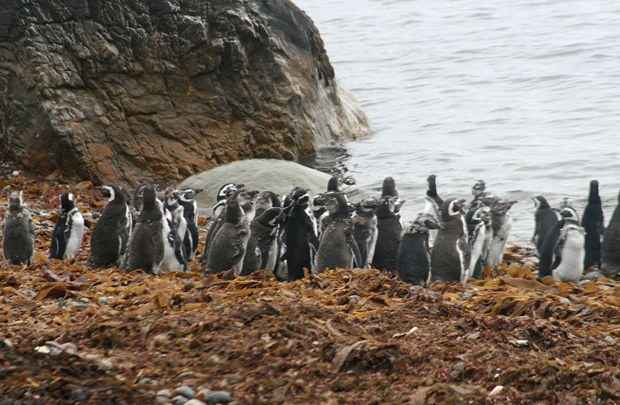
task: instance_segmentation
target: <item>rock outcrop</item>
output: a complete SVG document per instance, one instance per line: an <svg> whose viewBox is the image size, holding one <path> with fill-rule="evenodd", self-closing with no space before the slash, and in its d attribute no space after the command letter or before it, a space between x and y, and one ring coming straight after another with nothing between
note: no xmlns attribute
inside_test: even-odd
<svg viewBox="0 0 620 405"><path fill-rule="evenodd" d="M221 164L245 158L276 158L292 160L312 154L319 145L364 135L367 129L364 115L341 93L318 31L310 19L289 0L24 0L3 0L0 4L0 152L5 160L9 159L31 171L46 174L55 171L100 182L111 181L133 184L147 180L177 180Z"/></svg>

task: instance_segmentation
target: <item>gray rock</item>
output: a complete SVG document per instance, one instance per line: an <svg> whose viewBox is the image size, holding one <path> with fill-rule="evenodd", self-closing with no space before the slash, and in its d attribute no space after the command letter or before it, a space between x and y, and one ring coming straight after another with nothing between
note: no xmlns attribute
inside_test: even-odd
<svg viewBox="0 0 620 405"><path fill-rule="evenodd" d="M172 396L172 392L168 389L162 389L156 393L156 396L166 397L169 398Z"/></svg>
<svg viewBox="0 0 620 405"><path fill-rule="evenodd" d="M179 396L175 396L172 400L172 404L175 405L182 405L186 404L189 400L189 399L181 395L177 395Z"/></svg>
<svg viewBox="0 0 620 405"><path fill-rule="evenodd" d="M205 399L208 405L225 404L232 402L232 397L230 393L226 391L211 391L207 393L207 394Z"/></svg>
<svg viewBox="0 0 620 405"><path fill-rule="evenodd" d="M224 163L252 157L267 157L294 160L313 154L318 146L365 135L368 131L367 120L355 102L339 86L318 30L309 17L290 0L264 1L126 0L87 1L83 0L50 0L40 1L6 0L0 2L0 88L6 90L0 104L0 120L6 130L0 132L0 155L36 172L48 174L58 169L70 174L106 182L136 183L149 180L178 180Z"/></svg>
<svg viewBox="0 0 620 405"><path fill-rule="evenodd" d="M184 385L179 387L174 390L174 395L181 395L189 399L194 398L195 394L195 392L191 387L187 386Z"/></svg>
<svg viewBox="0 0 620 405"><path fill-rule="evenodd" d="M201 401L197 399L193 399L185 403L185 405L205 405L205 402Z"/></svg>

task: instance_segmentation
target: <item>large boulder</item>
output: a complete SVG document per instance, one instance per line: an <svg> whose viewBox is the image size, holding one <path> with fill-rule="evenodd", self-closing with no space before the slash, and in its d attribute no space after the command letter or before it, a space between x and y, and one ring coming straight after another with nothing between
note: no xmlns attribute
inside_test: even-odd
<svg viewBox="0 0 620 405"><path fill-rule="evenodd" d="M4 0L0 4L0 154L29 170L44 174L56 171L98 181L113 181L130 184L151 180L177 180L224 163L246 158L267 157L294 160L313 153L318 146L363 135L368 131L365 117L339 88L319 34L311 19L288 0Z"/></svg>
<svg viewBox="0 0 620 405"><path fill-rule="evenodd" d="M281 195L287 195L294 186L306 188L313 194L326 191L327 186L330 176L324 173L293 162L273 159L251 159L230 163L190 177L180 184L179 188L191 188L205 190L197 195L197 202L201 208L209 208L214 205L219 188L223 185L229 183L244 184L248 189L262 191L269 190Z"/></svg>

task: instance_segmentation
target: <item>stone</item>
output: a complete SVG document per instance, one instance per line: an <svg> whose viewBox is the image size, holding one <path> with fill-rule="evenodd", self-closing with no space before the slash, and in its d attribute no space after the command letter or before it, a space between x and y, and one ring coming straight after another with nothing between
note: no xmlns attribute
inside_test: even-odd
<svg viewBox="0 0 620 405"><path fill-rule="evenodd" d="M208 405L225 404L232 402L232 397L230 393L226 391L211 391L207 393L205 400Z"/></svg>
<svg viewBox="0 0 620 405"><path fill-rule="evenodd" d="M195 392L191 387L187 386L184 385L179 387L174 390L174 395L181 395L189 399L194 398L195 394Z"/></svg>
<svg viewBox="0 0 620 405"><path fill-rule="evenodd" d="M329 146L368 134L368 121L352 97L339 86L319 32L310 18L290 0L261 1L109 0L104 1L64 0L29 1L5 0L0 3L0 116L0 156L17 169L25 169L45 176L55 173L84 180L131 185L146 181L176 181L226 163L247 158L272 158L296 160L313 155L322 145Z"/></svg>
<svg viewBox="0 0 620 405"><path fill-rule="evenodd" d="M163 390L159 390L156 394L156 396L166 397L168 398L172 397L172 392L168 389L161 389Z"/></svg>
<svg viewBox="0 0 620 405"><path fill-rule="evenodd" d="M205 402L201 401L197 399L191 399L191 400L185 403L185 405L205 405Z"/></svg>
<svg viewBox="0 0 620 405"><path fill-rule="evenodd" d="M266 190L272 191L279 195L287 195L295 185L308 189L313 193L325 192L330 176L324 173L290 161L270 159L250 159L227 164L193 176L183 181L178 187L183 188L188 187L205 190L196 196L200 208L211 208L215 202L219 188L226 183L235 183L244 184L248 189L261 191Z"/></svg>
<svg viewBox="0 0 620 405"><path fill-rule="evenodd" d="M181 395L177 395L179 396L175 396L172 400L172 404L175 405L183 405L187 403L189 399Z"/></svg>

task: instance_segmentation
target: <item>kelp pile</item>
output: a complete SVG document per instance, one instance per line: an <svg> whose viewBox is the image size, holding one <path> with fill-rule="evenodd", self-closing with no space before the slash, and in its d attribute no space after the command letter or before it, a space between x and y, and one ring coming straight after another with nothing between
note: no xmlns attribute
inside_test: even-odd
<svg viewBox="0 0 620 405"><path fill-rule="evenodd" d="M484 280L462 285L433 284L430 288L413 287L377 270L336 270L292 283L278 283L271 274L261 272L246 278L203 277L195 263L191 272L153 277L140 272L126 273L114 268L96 272L83 265L88 247L75 264L46 259L58 192L64 187L17 177L6 180L0 186L20 184L34 211L38 232L37 256L32 267L0 267L0 403L48 404L77 402L118 404L155 403L157 391L183 386L229 391L236 403L410 403L414 404L475 403L620 403L620 283L602 278L576 285L536 279L528 249L512 247L506 265ZM76 191L85 212L102 207L89 195L93 185L82 183Z"/></svg>

